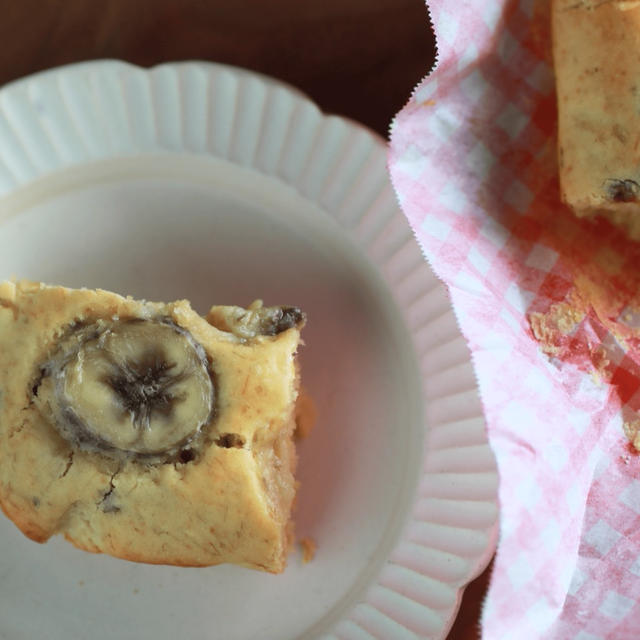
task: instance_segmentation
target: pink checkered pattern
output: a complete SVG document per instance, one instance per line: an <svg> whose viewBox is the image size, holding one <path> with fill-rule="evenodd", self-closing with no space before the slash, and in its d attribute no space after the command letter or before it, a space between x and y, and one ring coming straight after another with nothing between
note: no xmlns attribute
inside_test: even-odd
<svg viewBox="0 0 640 640"><path fill-rule="evenodd" d="M633 639L640 637L640 457L631 452L622 430L623 417L640 410L640 344L632 339L623 344L611 337L608 310L590 310L568 336L558 336L555 354L544 353L532 335L531 313L547 313L554 304L567 300L574 289L576 275L606 246L629 263L640 264L640 249L604 222L588 223L576 220L559 202L556 159L554 86L550 58L548 3L531 0L431 0L430 6L439 48L438 66L418 87L391 129L390 172L401 204L435 272L446 282L463 332L470 345L486 413L490 441L496 455L500 476L501 534L492 581L483 616L483 635L487 640L544 638L564 640ZM626 293L630 302L640 287L635 281ZM599 366L603 378L591 374ZM613 281L616 293L625 287Z"/></svg>

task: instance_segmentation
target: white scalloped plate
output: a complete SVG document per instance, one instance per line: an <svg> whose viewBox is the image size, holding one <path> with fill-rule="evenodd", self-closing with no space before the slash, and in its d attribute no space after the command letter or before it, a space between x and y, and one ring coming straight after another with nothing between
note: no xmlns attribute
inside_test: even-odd
<svg viewBox="0 0 640 640"><path fill-rule="evenodd" d="M485 567L495 547L497 471L487 442L471 363L444 290L431 273L396 202L387 176L384 142L363 128L338 117L325 116L299 92L250 72L214 64L182 63L143 70L117 61L98 61L51 70L9 85L0 91L0 279L13 275L73 286L101 287L150 299L189 298L200 312L213 302L245 304L255 297L302 305L310 316L302 358L304 380L320 407L317 429L300 447L302 485L296 517L299 535L314 537L319 547L314 561L304 566L297 550L283 576L273 576L229 566L196 570L146 566L79 552L57 537L42 547L26 540L8 520L0 517L0 638L13 639L94 637L143 639L194 638L285 640L292 638L371 639L444 638L455 616L464 585Z"/></svg>

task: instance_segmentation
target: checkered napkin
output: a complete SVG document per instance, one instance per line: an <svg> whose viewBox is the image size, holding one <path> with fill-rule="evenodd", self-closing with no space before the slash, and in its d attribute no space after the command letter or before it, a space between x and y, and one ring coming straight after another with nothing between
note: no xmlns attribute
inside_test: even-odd
<svg viewBox="0 0 640 640"><path fill-rule="evenodd" d="M559 201L556 156L556 119L547 0L432 0L429 4L440 51L436 68L419 86L392 126L389 166L398 198L435 272L447 283L460 326L470 346L486 414L490 442L496 455L500 478L500 541L482 623L484 639L640 639L640 456L631 448L623 430L638 427L640 399L640 248L606 222L577 220Z"/></svg>

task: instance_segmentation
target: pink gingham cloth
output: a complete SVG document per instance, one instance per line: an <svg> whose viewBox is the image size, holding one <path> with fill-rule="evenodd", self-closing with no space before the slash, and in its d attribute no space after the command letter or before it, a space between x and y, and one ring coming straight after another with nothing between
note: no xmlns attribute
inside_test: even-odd
<svg viewBox="0 0 640 640"><path fill-rule="evenodd" d="M545 0L431 0L429 4L440 53L435 70L420 84L392 127L389 167L397 195L433 269L447 283L459 324L470 346L486 415L488 434L499 469L500 540L481 625L484 639L637 640L640 636L640 460L623 433L623 422L636 419L640 408L640 316L637 312L640 287L640 250L606 222L578 221L559 201L556 155L555 91L550 48L549 3ZM554 327L554 304L584 306L572 327ZM550 332L546 349L533 332L537 317Z"/></svg>

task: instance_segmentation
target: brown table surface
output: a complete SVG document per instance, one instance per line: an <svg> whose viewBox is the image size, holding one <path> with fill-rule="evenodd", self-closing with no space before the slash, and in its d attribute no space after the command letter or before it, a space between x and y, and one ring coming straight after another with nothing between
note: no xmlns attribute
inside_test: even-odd
<svg viewBox="0 0 640 640"><path fill-rule="evenodd" d="M406 103L412 89L433 65L435 49L424 0L104 0L95 3L89 0L4 0L0 22L0 84L46 68L77 61L100 58L120 58L146 67L165 61L198 59L217 61L250 68L281 79L302 89L325 110L361 121L385 137L392 117ZM449 640L469 640L477 638L480 607L487 587L488 571L484 572L467 590Z"/></svg>

